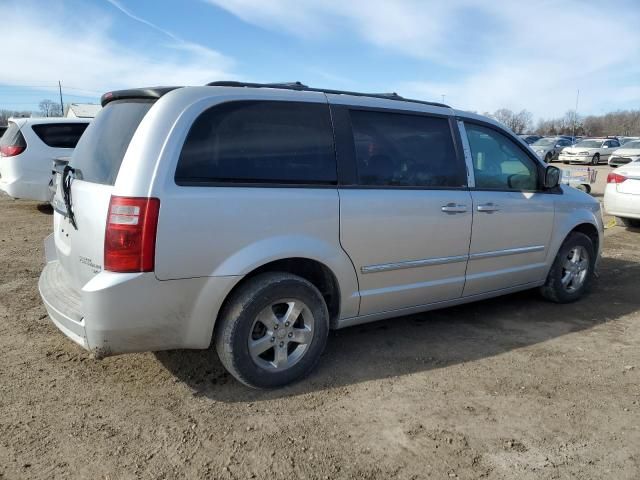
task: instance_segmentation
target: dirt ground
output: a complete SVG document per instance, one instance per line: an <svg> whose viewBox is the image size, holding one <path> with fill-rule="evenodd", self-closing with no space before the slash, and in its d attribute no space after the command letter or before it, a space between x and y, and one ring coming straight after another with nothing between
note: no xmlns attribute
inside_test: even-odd
<svg viewBox="0 0 640 480"><path fill-rule="evenodd" d="M487 301L333 332L319 367L308 379L282 390L266 392L248 390L225 373L213 351L180 351L141 354L94 360L51 325L37 293L37 280L43 264L42 240L51 229L52 216L34 203L0 198L0 479L96 478L101 479L247 478L464 479L639 479L640 471L640 231L608 228L601 274L590 295L577 304L562 306L546 303L533 291Z"/></svg>

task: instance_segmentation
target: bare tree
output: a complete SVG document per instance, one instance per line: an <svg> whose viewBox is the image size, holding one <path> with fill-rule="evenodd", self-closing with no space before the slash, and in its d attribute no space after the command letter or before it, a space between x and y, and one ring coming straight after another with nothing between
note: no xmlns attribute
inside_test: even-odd
<svg viewBox="0 0 640 480"><path fill-rule="evenodd" d="M43 99L39 104L39 109L42 116L47 117L58 117L62 116L61 108L59 104L48 99Z"/></svg>
<svg viewBox="0 0 640 480"><path fill-rule="evenodd" d="M503 108L496 111L489 116L493 118L507 127L517 134L521 134L531 130L533 124L531 111L523 110L517 113L505 108Z"/></svg>

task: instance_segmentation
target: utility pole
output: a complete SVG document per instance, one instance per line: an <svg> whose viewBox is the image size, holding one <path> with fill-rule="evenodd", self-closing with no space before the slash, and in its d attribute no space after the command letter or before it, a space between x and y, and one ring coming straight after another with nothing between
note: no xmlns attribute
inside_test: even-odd
<svg viewBox="0 0 640 480"><path fill-rule="evenodd" d="M61 85L61 81L60 80L58 81L59 87L60 104L61 108L61 116L64 116L64 109L62 93Z"/></svg>
<svg viewBox="0 0 640 480"><path fill-rule="evenodd" d="M574 140L575 142L575 135L576 125L578 113L578 107L579 93L579 89L577 89L576 101L574 113L573 130L573 134Z"/></svg>
<svg viewBox="0 0 640 480"><path fill-rule="evenodd" d="M446 102L445 101L445 94L441 94L442 99L442 103Z"/></svg>

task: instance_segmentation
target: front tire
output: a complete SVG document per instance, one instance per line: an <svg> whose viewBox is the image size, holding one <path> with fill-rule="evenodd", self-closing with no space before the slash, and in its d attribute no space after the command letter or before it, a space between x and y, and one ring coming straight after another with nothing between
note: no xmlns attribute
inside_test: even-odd
<svg viewBox="0 0 640 480"><path fill-rule="evenodd" d="M589 290L594 274L596 251L592 241L587 235L577 232L573 232L566 238L557 255L550 270L546 281L540 290L543 297L555 303L569 303L578 300Z"/></svg>
<svg viewBox="0 0 640 480"><path fill-rule="evenodd" d="M272 272L262 274L250 279L236 290L226 303L221 312L216 329L215 344L218 355L223 365L235 378L249 387L266 389L286 385L305 376L316 366L326 345L329 328L329 316L327 306L321 294L313 284L298 276L287 273Z"/></svg>
<svg viewBox="0 0 640 480"><path fill-rule="evenodd" d="M592 165L599 165L600 161L600 157L599 154L596 153L592 158Z"/></svg>

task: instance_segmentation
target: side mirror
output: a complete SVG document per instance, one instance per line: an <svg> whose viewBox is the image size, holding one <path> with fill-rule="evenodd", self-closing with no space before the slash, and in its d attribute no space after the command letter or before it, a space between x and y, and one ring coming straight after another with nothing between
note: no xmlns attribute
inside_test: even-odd
<svg viewBox="0 0 640 480"><path fill-rule="evenodd" d="M552 189L558 186L560 182L561 174L561 170L554 166L548 166L545 171L544 186L545 189Z"/></svg>
<svg viewBox="0 0 640 480"><path fill-rule="evenodd" d="M604 145L602 148L606 149L610 147L608 145Z"/></svg>

